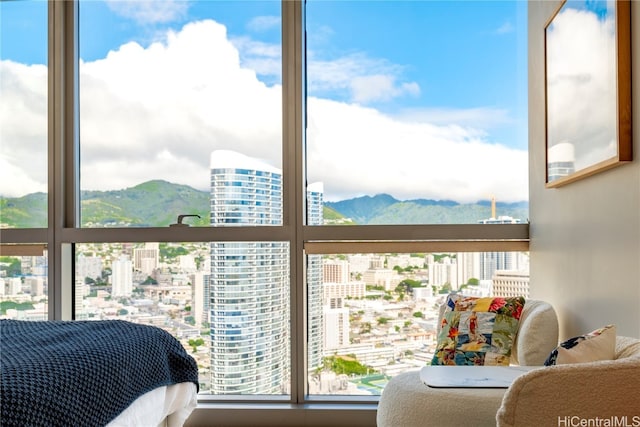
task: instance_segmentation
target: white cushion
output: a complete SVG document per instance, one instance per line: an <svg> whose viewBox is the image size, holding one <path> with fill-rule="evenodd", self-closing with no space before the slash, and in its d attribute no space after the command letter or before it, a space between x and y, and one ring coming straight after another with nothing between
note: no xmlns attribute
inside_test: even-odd
<svg viewBox="0 0 640 427"><path fill-rule="evenodd" d="M557 346L559 332L558 319L555 311L549 303L538 300L527 300L521 317L519 327L514 346L512 350L511 363L526 366L542 366L552 350Z"/></svg>
<svg viewBox="0 0 640 427"><path fill-rule="evenodd" d="M552 351L545 363L547 365L581 363L585 363L604 360L612 360L615 358L616 336L616 329L615 325L608 325L591 332L587 334L571 338L565 341Z"/></svg>

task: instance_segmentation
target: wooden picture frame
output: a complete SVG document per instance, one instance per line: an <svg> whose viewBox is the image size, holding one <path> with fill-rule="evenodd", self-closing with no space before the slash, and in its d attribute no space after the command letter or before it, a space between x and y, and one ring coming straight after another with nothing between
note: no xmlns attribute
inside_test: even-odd
<svg viewBox="0 0 640 427"><path fill-rule="evenodd" d="M628 162L632 161L631 104L631 66L630 1L618 0L611 2L588 2L584 0L564 0L545 26L545 76L546 188L559 187Z"/></svg>

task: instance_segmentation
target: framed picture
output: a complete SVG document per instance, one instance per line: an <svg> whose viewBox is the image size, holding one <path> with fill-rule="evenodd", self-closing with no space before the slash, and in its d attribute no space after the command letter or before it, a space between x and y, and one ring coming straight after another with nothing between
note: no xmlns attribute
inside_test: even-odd
<svg viewBox="0 0 640 427"><path fill-rule="evenodd" d="M632 160L631 105L631 69L630 2L625 0L607 1L577 0L565 0L545 27L546 153L546 187L559 187Z"/></svg>

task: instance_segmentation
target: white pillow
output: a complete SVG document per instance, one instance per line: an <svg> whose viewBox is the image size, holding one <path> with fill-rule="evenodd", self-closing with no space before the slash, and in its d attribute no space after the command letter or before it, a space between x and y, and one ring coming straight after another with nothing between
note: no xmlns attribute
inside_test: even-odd
<svg viewBox="0 0 640 427"><path fill-rule="evenodd" d="M571 338L563 342L555 349L551 353L545 362L546 366L553 365L577 363L584 363L603 360L613 360L615 356L616 330L615 325L609 325L595 330L587 334Z"/></svg>

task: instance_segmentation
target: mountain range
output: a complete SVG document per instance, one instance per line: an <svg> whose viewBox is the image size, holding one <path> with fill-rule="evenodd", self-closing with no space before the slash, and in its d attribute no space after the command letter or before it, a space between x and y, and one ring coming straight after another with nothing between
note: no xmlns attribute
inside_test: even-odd
<svg viewBox="0 0 640 427"><path fill-rule="evenodd" d="M188 218L183 221L194 226L205 226L209 225L210 199L209 192L197 190L191 187L159 180L152 180L127 189L104 191L81 191L82 225L92 227L163 227L175 222L178 214L198 214L200 218ZM363 225L386 224L469 224L491 217L491 204L489 200L466 204L448 200L415 199L411 200L399 200L387 194L380 194L375 196L366 196L335 202L324 202L324 216L326 224L358 224ZM3 227L29 228L34 227L46 227L47 209L47 195L43 193L34 193L25 196L13 198L0 196L0 222ZM512 203L496 203L497 216L509 216L526 221L528 217L528 201Z"/></svg>

